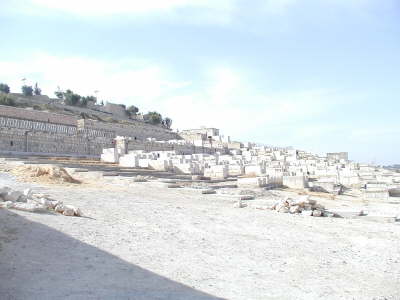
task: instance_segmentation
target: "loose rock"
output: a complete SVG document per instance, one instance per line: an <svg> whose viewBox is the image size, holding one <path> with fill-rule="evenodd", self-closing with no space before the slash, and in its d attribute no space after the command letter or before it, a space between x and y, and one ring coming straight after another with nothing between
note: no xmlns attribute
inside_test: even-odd
<svg viewBox="0 0 400 300"><path fill-rule="evenodd" d="M307 216L325 216L325 209L322 205L318 204L316 200L309 199L309 196L302 196L296 199L289 198L285 198L277 202L270 207L271 210L275 210L281 213L301 214Z"/></svg>
<svg viewBox="0 0 400 300"><path fill-rule="evenodd" d="M314 210L312 214L312 216L317 217L321 217L323 213L322 212L321 210Z"/></svg>
<svg viewBox="0 0 400 300"><path fill-rule="evenodd" d="M201 193L204 194L216 194L216 191L212 189L208 189L206 190L202 190Z"/></svg>
<svg viewBox="0 0 400 300"><path fill-rule="evenodd" d="M82 216L80 209L69 205L65 205L60 201L52 199L46 195L42 194L36 194L32 193L31 189L27 189L22 192L14 190L8 187L2 187L0 190L0 198L3 202L0 202L0 208L12 209L30 212L36 212L50 210L61 213L67 216Z"/></svg>

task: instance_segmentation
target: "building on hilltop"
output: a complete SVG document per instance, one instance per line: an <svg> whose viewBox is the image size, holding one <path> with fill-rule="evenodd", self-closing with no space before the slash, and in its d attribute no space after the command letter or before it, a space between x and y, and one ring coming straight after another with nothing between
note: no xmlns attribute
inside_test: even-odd
<svg viewBox="0 0 400 300"><path fill-rule="evenodd" d="M327 153L327 160L332 161L339 161L343 160L344 161L348 161L348 152L336 152L334 153Z"/></svg>
<svg viewBox="0 0 400 300"><path fill-rule="evenodd" d="M220 135L220 130L216 128L208 128L204 127L199 129L192 129L184 130L180 132L180 136L185 140L192 143L196 146L203 147L225 149L239 149L244 145L240 142L231 141L230 137L225 138L224 136Z"/></svg>

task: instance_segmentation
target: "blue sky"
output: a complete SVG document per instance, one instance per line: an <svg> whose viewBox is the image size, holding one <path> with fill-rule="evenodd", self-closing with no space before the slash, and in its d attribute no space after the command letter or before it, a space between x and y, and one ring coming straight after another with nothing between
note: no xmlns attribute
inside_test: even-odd
<svg viewBox="0 0 400 300"><path fill-rule="evenodd" d="M357 161L387 164L400 162L400 100L400 0L187 0L115 0L111 1L91 0L2 0L0 4L0 32L2 39L0 50L0 82L8 82L13 92L19 92L23 76L33 83L37 81L45 94L52 94L58 85L65 89L70 88L83 95L99 90L99 98L108 101L136 105L144 112L155 110L173 119L173 127L180 129L203 126L216 127L236 140L251 141L280 146L291 146L321 154L333 151L349 151L350 158Z"/></svg>

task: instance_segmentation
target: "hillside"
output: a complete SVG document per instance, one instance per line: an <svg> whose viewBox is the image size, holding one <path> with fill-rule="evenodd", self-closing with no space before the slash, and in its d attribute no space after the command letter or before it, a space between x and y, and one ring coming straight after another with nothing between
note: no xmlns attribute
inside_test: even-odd
<svg viewBox="0 0 400 300"><path fill-rule="evenodd" d="M66 105L62 99L56 98L51 98L46 95L25 96L19 93L13 93L5 94L0 92L3 96L11 100L6 105L29 109L73 116L78 118L94 120L109 123L119 123L123 124L136 123L139 121L167 129L171 129L163 123L164 122L160 114L160 123L154 122L150 119L146 119L146 115L133 113L130 113L123 104L116 104L108 102L104 105L97 104L93 102L88 102L86 106ZM0 103L3 105L6 103Z"/></svg>

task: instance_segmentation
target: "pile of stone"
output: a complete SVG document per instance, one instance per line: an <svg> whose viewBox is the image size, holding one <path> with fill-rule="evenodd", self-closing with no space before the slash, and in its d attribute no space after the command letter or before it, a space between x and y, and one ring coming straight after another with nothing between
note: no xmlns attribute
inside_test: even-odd
<svg viewBox="0 0 400 300"><path fill-rule="evenodd" d="M282 213L301 214L309 216L314 216L316 217L329 216L333 218L334 214L327 211L322 205L318 204L316 200L309 199L309 196L302 196L297 199L285 198L277 202L269 208L278 212Z"/></svg>
<svg viewBox="0 0 400 300"><path fill-rule="evenodd" d="M146 176L138 175L132 178L133 182L146 182L152 179L155 179L151 176Z"/></svg>
<svg viewBox="0 0 400 300"><path fill-rule="evenodd" d="M23 192L11 189L10 187L0 187L0 208L12 209L30 212L43 212L48 210L57 212L62 214L66 216L82 216L80 209L70 205L64 205L62 201L54 200L46 195L37 193L37 194L34 193L29 189L24 190Z"/></svg>
<svg viewBox="0 0 400 300"><path fill-rule="evenodd" d="M52 165L22 165L12 169L11 172L15 175L20 176L30 181L36 181L54 183L73 183L77 184L81 182L71 176L64 168Z"/></svg>

